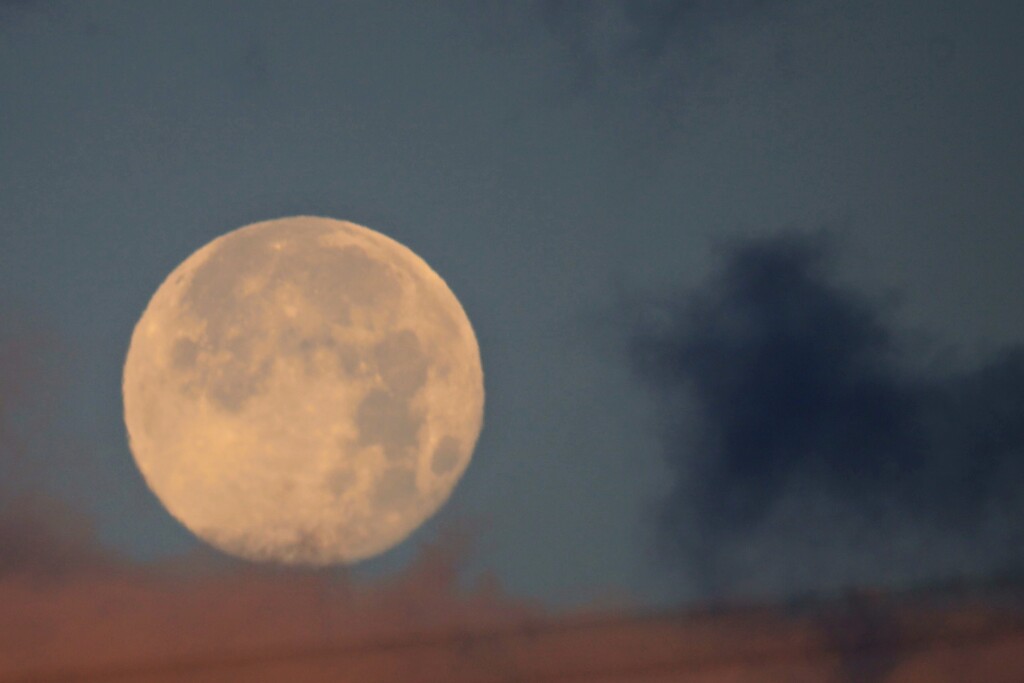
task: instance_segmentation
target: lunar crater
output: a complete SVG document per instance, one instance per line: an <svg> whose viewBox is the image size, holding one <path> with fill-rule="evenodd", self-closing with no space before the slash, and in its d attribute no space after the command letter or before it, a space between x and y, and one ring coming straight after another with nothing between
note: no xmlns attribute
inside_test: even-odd
<svg viewBox="0 0 1024 683"><path fill-rule="evenodd" d="M414 407L411 398L382 388L374 389L359 403L356 413L356 424L358 428L358 437L356 442L361 448L379 446L389 461L398 461L411 456L413 449L417 444L423 423L423 411Z"/></svg>
<svg viewBox="0 0 1024 683"><path fill-rule="evenodd" d="M431 468L435 475L443 476L451 472L461 459L461 448L459 442L456 438L446 434L440 441L435 449L431 458Z"/></svg>

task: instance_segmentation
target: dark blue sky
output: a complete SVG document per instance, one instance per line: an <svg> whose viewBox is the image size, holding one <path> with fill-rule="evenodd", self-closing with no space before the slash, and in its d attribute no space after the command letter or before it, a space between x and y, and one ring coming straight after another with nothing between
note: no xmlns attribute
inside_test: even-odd
<svg viewBox="0 0 1024 683"><path fill-rule="evenodd" d="M0 328L5 497L36 489L69 501L94 521L103 543L135 557L156 558L183 553L194 544L145 489L127 450L121 416L120 373L132 327L158 284L184 257L219 234L254 221L302 213L348 219L384 232L418 252L446 279L466 308L481 342L488 397L485 428L473 463L447 508L404 547L366 569L371 574L401 565L444 525L468 519L483 526L469 572L494 571L513 593L568 604L623 591L654 602L724 594L788 594L860 583L897 584L1006 571L1020 564L1024 373L1016 345L1024 340L1024 201L1018 187L1024 166L1023 11L1013 2L756 0L663 2L29 2L0 2Z"/></svg>

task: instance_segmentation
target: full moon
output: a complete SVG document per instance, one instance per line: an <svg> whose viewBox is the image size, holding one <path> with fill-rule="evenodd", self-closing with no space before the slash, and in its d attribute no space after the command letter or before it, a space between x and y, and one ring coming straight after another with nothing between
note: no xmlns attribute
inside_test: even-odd
<svg viewBox="0 0 1024 683"><path fill-rule="evenodd" d="M157 289L132 334L123 374L124 414L131 451L145 481L167 510L198 537L227 553L253 560L312 565L351 563L382 553L402 541L443 505L468 465L482 425L484 394L479 345L463 308L443 280L416 253L384 235L353 223L318 217L292 217L247 225L213 240L182 262Z"/></svg>

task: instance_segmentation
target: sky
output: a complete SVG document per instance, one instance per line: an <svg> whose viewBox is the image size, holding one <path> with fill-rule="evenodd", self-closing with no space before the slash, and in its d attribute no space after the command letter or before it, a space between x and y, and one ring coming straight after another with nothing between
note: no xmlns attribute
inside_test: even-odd
<svg viewBox="0 0 1024 683"><path fill-rule="evenodd" d="M1024 52L1018 36L1024 10L1014 2L756 0L447 2L77 2L6 0L0 4L0 471L0 571L51 572L117 566L119 572L223 564L171 518L144 485L128 449L122 415L121 373L131 331L157 286L177 264L216 236L255 221L305 213L368 225L410 247L441 274L462 303L479 337L487 395L484 429L466 476L439 514L395 551L346 572L380 594L408 579L454 528L472 538L458 554L457 582L490 606L546 610L610 603L665 607L719 599L781 599L859 587L904 588L953 579L1019 575L1024 559L1024 274L1024 202L1016 180L1024 176Z"/></svg>

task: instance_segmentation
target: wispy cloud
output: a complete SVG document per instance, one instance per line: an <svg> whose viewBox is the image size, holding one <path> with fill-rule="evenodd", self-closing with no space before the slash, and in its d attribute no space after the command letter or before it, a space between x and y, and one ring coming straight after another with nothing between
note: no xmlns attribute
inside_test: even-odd
<svg viewBox="0 0 1024 683"><path fill-rule="evenodd" d="M537 13L546 27L582 60L595 60L606 64L612 60L625 61L650 68L658 65L659 61L673 53L707 40L724 24L747 19L756 12L763 12L776 5L785 4L779 0L730 0L725 2L708 0L601 0L594 2L583 0L541 0L536 3Z"/></svg>
<svg viewBox="0 0 1024 683"><path fill-rule="evenodd" d="M0 531L0 678L95 671L115 672L170 662L193 663L198 671L247 657L256 661L270 653L300 653L332 644L394 639L434 631L477 628L512 623L540 612L536 606L509 598L494 582L485 581L476 586L462 586L460 567L465 556L465 538L455 533L427 547L406 571L379 581L358 581L336 571L301 571L239 564L204 552L155 564L135 563L100 548L84 524L68 511L36 505L5 507Z"/></svg>
<svg viewBox="0 0 1024 683"><path fill-rule="evenodd" d="M18 523L41 545L52 544L63 556L61 573L40 572L36 560L9 563L0 569L0 681L24 683L103 681L336 681L340 679L415 682L650 680L750 681L761 680L812 680L824 683L870 683L918 680L955 681L967 669L980 680L1009 680L1022 672L1020 614L982 597L950 600L856 596L841 603L786 608L736 606L690 612L549 615L535 605L509 598L496 584L460 587L459 568L465 549L458 535L428 548L404 573L374 582L352 580L339 573L270 569L224 562L202 555L148 566L105 555L98 565L85 537L53 541L76 527L56 513L30 522L27 512ZM35 556L54 557L54 553L36 547Z"/></svg>

